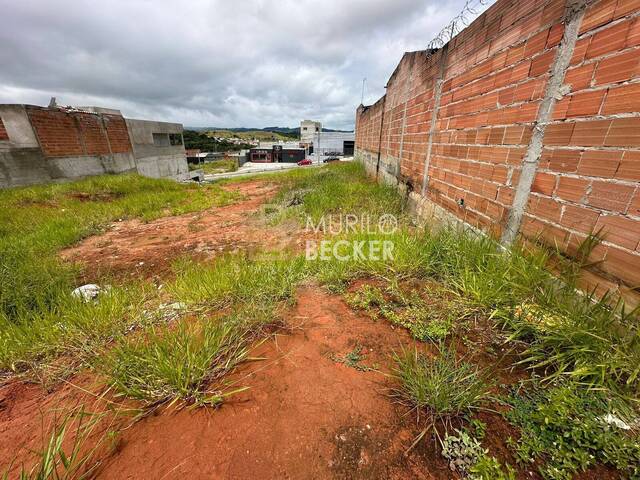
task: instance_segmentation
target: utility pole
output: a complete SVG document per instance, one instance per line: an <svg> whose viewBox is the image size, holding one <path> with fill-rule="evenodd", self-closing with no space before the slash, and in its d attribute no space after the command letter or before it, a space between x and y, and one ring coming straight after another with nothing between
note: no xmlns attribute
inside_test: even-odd
<svg viewBox="0 0 640 480"><path fill-rule="evenodd" d="M365 88L366 77L364 77L362 83L362 88L361 101L361 105L363 105L364 96L364 92Z"/></svg>

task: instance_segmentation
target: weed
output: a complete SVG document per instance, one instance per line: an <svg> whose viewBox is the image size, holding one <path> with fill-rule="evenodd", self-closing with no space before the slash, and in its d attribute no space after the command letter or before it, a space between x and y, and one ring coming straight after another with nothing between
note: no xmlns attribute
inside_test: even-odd
<svg viewBox="0 0 640 480"><path fill-rule="evenodd" d="M508 400L513 409L506 414L506 418L521 429L520 441L510 443L519 462L527 464L541 459L540 472L545 479L564 480L572 478L575 473L583 471L598 461L612 466L634 478L640 475L640 445L634 432L627 432L619 427L606 421L607 417L628 419L631 412L621 400L612 398L601 390L589 390L571 381L562 381L544 388L536 383L531 391L520 394L514 392Z"/></svg>
<svg viewBox="0 0 640 480"><path fill-rule="evenodd" d="M235 199L237 195L225 191L216 186L183 185L169 180L152 179L135 175L110 176L106 175L75 182L0 190L0 256L2 263L0 271L0 368L18 369L17 365L59 354L68 346L85 345L84 339L106 334L106 339L123 328L122 317L131 319L123 303L126 298L136 298L138 290L134 287L129 293L122 290L114 294L111 299L94 306L81 306L70 298L80 267L61 262L57 255L58 250L100 230L113 220L137 217L148 220L164 215L185 213L227 203ZM96 332L92 333L88 327L93 316L96 320Z"/></svg>
<svg viewBox="0 0 640 480"><path fill-rule="evenodd" d="M456 435L446 435L442 447L442 454L449 462L449 466L451 470L462 474L468 473L471 467L476 464L479 458L485 453L479 441L465 432L455 429Z"/></svg>
<svg viewBox="0 0 640 480"><path fill-rule="evenodd" d="M190 169L194 170L198 169L202 170L206 174L216 174L221 173L234 172L238 170L238 161L233 158L225 158L220 160L209 161L198 165L190 165Z"/></svg>
<svg viewBox="0 0 640 480"><path fill-rule="evenodd" d="M470 316L472 312L466 310L463 303L459 297L451 296L449 292L435 287L425 290L428 301L422 298L418 290L414 289L405 290L398 285L397 279L392 279L384 292L378 287L365 284L353 293L345 296L347 302L351 307L365 310L376 317L381 316L394 324L407 329L413 337L422 341L440 341L445 339L451 332L456 324L460 323Z"/></svg>
<svg viewBox="0 0 640 480"><path fill-rule="evenodd" d="M483 440L486 434L487 424L482 421L478 419L474 418L469 421L469 430L473 433L474 437L480 439L478 440Z"/></svg>
<svg viewBox="0 0 640 480"><path fill-rule="evenodd" d="M357 346L350 352L343 356L332 354L330 357L334 362L341 363L351 368L353 368L359 371L367 371L374 370L376 367L370 367L365 365L361 363L364 359L364 355L362 353L363 347L359 345L355 345Z"/></svg>
<svg viewBox="0 0 640 480"><path fill-rule="evenodd" d="M100 463L96 456L97 452L103 443L107 440L107 436L101 435L97 442L90 448L85 448L85 444L89 437L94 437L98 424L102 421L106 414L97 414L86 412L83 406L70 412L59 422L55 424L52 432L47 440L43 439L44 448L38 453L36 464L29 470L23 465L18 474L19 480L65 480L90 478ZM72 441L70 449L64 447L63 443L68 436L72 432ZM2 476L3 480L8 480L11 467Z"/></svg>
<svg viewBox="0 0 640 480"><path fill-rule="evenodd" d="M401 384L394 392L400 401L415 408L419 413L426 412L430 425L439 422L449 427L452 418L468 414L480 408L489 397L489 388L481 371L470 363L456 359L455 352L445 347L441 347L440 354L433 358L414 351L405 351L394 357L396 364L395 374Z"/></svg>
<svg viewBox="0 0 640 480"><path fill-rule="evenodd" d="M272 177L278 180L282 187L273 202L283 206L273 218L276 223L287 218L298 218L304 226L309 218L316 223L329 214L370 215L372 219L387 213L401 216L404 209L404 200L393 187L377 184L367 177L363 166L357 162L346 162L337 164L331 164L319 169L294 169Z"/></svg>
<svg viewBox="0 0 640 480"><path fill-rule="evenodd" d="M244 317L249 316L255 320L257 312L244 312L230 317L206 320L196 323L183 321L174 329L154 329L146 334L135 337L117 346L102 359L99 368L107 374L109 381L122 394L145 401L150 405L179 401L200 404L216 405L238 390L227 391L221 381L222 377L247 358L247 348L251 335Z"/></svg>
<svg viewBox="0 0 640 480"><path fill-rule="evenodd" d="M186 260L176 264L176 280L166 288L180 301L189 304L201 304L217 309L241 303L248 303L266 306L281 301L289 301L293 299L296 287L308 274L304 257L285 259L262 258L252 259L245 255L228 255L208 264L204 264Z"/></svg>
<svg viewBox="0 0 640 480"><path fill-rule="evenodd" d="M106 344L136 327L146 325L150 320L143 315L143 305L150 296L149 290L141 285L131 285L127 288L113 287L96 302L84 302L61 292L55 308L44 309L40 312L34 312L14 320L0 313L0 368L21 372L49 362L62 353L70 353L74 363L85 361L93 357Z"/></svg>
<svg viewBox="0 0 640 480"><path fill-rule="evenodd" d="M345 297L347 304L354 308L366 310L370 310L375 307L380 307L384 306L386 302L383 293L380 288L366 284L351 294L347 294Z"/></svg>
<svg viewBox="0 0 640 480"><path fill-rule="evenodd" d="M494 457L490 457L486 452L479 456L475 464L469 468L469 480L516 480L516 472L510 465L506 464L506 473L503 469L501 463Z"/></svg>

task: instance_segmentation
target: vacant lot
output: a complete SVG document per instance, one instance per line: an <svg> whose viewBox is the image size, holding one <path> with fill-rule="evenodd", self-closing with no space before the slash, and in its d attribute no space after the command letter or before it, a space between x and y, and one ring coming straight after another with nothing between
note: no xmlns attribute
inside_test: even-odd
<svg viewBox="0 0 640 480"><path fill-rule="evenodd" d="M489 239L461 229L414 224L402 196L367 179L359 164L342 163L317 169L297 169L264 178L244 178L209 186L188 186L137 177L104 177L70 184L0 191L0 370L0 465L9 478L189 478L572 479L638 478L640 474L637 406L640 365L639 315L610 298L598 299L575 290L581 259L569 260L529 243L504 252ZM99 286L97 297L86 301L70 292L87 282ZM591 237L582 250L584 259L598 240ZM391 255L382 255L382 245L390 245Z"/></svg>

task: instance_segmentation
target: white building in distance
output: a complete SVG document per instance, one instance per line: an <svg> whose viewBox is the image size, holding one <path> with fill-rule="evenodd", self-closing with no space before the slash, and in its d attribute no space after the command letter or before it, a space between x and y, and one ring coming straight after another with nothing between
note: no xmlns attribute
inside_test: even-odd
<svg viewBox="0 0 640 480"><path fill-rule="evenodd" d="M322 131L322 126L321 122L309 120L303 120L300 124L300 142L301 146L306 147L310 146L313 142L313 140L317 133Z"/></svg>

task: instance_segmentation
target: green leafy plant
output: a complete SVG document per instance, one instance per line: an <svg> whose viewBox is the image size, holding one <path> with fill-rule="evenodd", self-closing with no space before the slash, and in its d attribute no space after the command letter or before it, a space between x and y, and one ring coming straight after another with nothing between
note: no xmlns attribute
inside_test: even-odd
<svg viewBox="0 0 640 480"><path fill-rule="evenodd" d="M635 432L626 430L606 419L626 419L633 413L622 400L609 396L605 391L589 389L570 381L561 381L556 384L544 386L536 384L533 389L522 394L514 392L509 399L512 408L505 417L521 430L520 440L510 442L519 462L529 465L537 459L542 461L540 472L545 479L563 480L572 478L575 473L584 471L596 462L601 462L612 466L634 478L640 475L640 443Z"/></svg>
<svg viewBox="0 0 640 480"><path fill-rule="evenodd" d="M449 468L453 471L463 474L467 474L472 466L476 464L478 460L485 452L480 443L477 439L469 435L467 432L456 429L456 435L446 435L442 447L442 455L449 461Z"/></svg>
<svg viewBox="0 0 640 480"><path fill-rule="evenodd" d="M516 480L516 472L510 465L506 464L506 472L503 468L499 461L495 457L491 457L485 452L479 456L475 464L469 468L469 480Z"/></svg>
<svg viewBox="0 0 640 480"><path fill-rule="evenodd" d="M347 304L354 308L366 310L371 310L372 308L384 306L386 302L384 295L381 289L377 287L366 284L354 292L346 295L345 297Z"/></svg>

